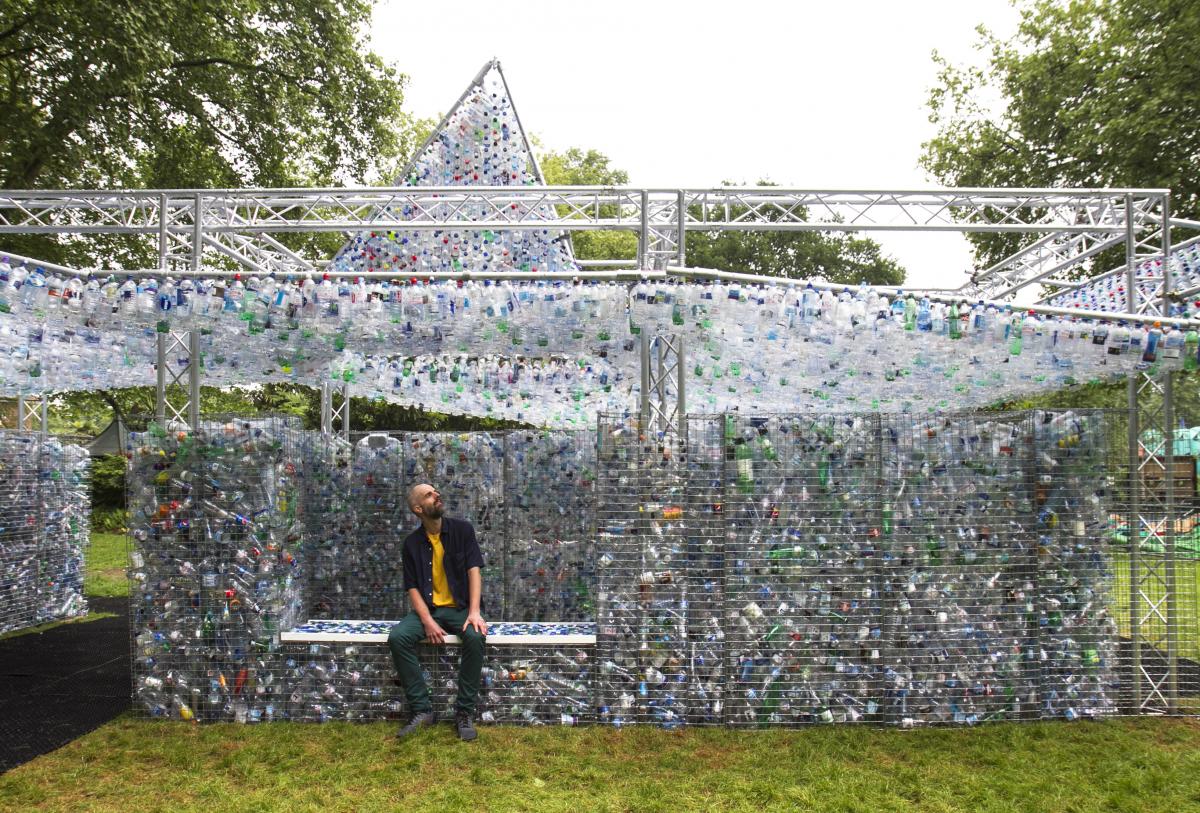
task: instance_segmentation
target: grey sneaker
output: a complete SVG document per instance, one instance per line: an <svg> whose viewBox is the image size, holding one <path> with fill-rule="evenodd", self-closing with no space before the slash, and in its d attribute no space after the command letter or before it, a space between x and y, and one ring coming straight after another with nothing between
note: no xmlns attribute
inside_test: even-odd
<svg viewBox="0 0 1200 813"><path fill-rule="evenodd" d="M477 737L477 732L473 725L470 714L462 711L457 711L455 718L455 724L459 739L463 741L474 741Z"/></svg>
<svg viewBox="0 0 1200 813"><path fill-rule="evenodd" d="M396 736L399 739L404 739L417 732L419 729L433 726L436 722L436 714L433 710L426 712L420 712L413 715L407 724L400 728Z"/></svg>

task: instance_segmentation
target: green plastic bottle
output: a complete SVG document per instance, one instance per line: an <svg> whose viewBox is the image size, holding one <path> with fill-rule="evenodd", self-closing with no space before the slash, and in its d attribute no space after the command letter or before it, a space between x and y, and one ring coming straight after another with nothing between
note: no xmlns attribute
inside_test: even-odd
<svg viewBox="0 0 1200 813"><path fill-rule="evenodd" d="M948 316L949 322L949 336L951 340L961 339L961 333L960 316L957 303L952 303L950 307Z"/></svg>
<svg viewBox="0 0 1200 813"><path fill-rule="evenodd" d="M753 493L754 489L753 456L749 445L741 438L735 439L734 455L736 470L736 481L738 490L745 494Z"/></svg>

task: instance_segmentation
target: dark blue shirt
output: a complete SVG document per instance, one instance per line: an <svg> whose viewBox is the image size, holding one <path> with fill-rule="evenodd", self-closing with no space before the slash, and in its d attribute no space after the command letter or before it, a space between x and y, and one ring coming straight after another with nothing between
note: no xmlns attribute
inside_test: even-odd
<svg viewBox="0 0 1200 813"><path fill-rule="evenodd" d="M469 608L469 586L467 572L472 566L482 569L484 562L473 527L468 521L443 517L440 537L443 549L443 565L451 593L458 608ZM434 610L432 571L433 550L422 524L404 539L402 559L403 566L404 590L418 589L430 611Z"/></svg>

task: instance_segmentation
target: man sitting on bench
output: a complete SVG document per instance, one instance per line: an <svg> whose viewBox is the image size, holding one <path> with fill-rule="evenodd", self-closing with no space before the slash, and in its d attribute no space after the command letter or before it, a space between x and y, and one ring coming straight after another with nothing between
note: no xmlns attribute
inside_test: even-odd
<svg viewBox="0 0 1200 813"><path fill-rule="evenodd" d="M404 583L412 609L404 619L389 631L388 645L406 695L411 719L399 731L397 737L404 738L437 721L416 653L417 644L425 638L434 644L442 644L447 633L459 635L461 642L455 720L458 737L464 741L475 740L477 733L472 722L480 686L487 626L481 615L482 569L483 560L472 524L444 516L444 505L439 493L432 485L421 483L412 487L408 494L409 507L422 523L404 540L402 556Z"/></svg>

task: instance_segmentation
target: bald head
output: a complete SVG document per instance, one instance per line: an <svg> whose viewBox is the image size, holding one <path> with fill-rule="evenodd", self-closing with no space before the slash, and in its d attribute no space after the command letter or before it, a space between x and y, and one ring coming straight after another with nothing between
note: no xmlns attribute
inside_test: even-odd
<svg viewBox="0 0 1200 813"><path fill-rule="evenodd" d="M408 492L408 503L411 511L423 519L438 519L444 514L444 507L439 492L431 485L427 483L418 483L410 488Z"/></svg>

